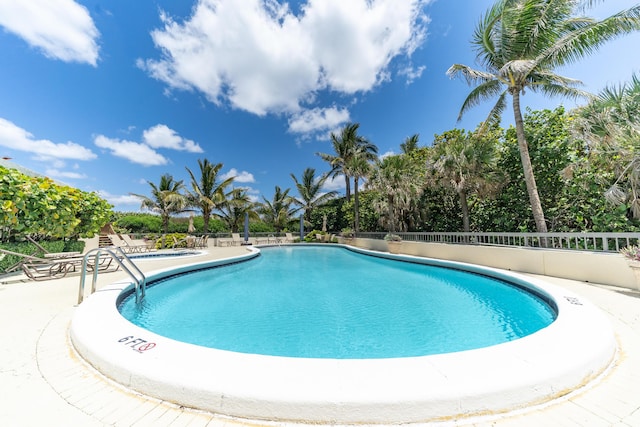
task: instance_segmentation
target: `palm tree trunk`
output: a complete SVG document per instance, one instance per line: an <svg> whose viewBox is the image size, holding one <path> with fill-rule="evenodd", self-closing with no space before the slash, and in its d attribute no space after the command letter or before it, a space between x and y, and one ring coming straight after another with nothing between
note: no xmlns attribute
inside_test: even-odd
<svg viewBox="0 0 640 427"><path fill-rule="evenodd" d="M463 222L463 228L464 232L469 232L470 230L469 209L466 194L464 190L458 192L460 203Z"/></svg>
<svg viewBox="0 0 640 427"><path fill-rule="evenodd" d="M355 232L359 232L359 206L358 185L358 176L354 177L354 219L355 217L354 224L354 228Z"/></svg>
<svg viewBox="0 0 640 427"><path fill-rule="evenodd" d="M345 179L346 197L346 201L349 202L350 202L351 191L350 190L350 176L346 174L345 175Z"/></svg>
<svg viewBox="0 0 640 427"><path fill-rule="evenodd" d="M537 188L536 183L524 130L524 123L520 106L520 94L517 89L511 92L513 99L513 106L518 144L519 151L523 168L524 176L533 215L536 226L537 232L542 233L547 233L547 227Z"/></svg>

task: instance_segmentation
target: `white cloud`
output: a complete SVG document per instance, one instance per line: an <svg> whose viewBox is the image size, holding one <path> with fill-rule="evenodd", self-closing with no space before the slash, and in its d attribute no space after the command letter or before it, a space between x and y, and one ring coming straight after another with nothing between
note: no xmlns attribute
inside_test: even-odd
<svg viewBox="0 0 640 427"><path fill-rule="evenodd" d="M316 108L300 112L292 115L289 120L289 132L299 134L304 134L317 133L327 135L336 130L343 124L350 120L350 114L348 109L332 107L330 108ZM318 136L323 139L327 137Z"/></svg>
<svg viewBox="0 0 640 427"><path fill-rule="evenodd" d="M124 158L132 162L146 166L166 165L169 161L163 156L145 144L129 141L110 138L103 135L99 135L94 138L94 142L96 146L109 150L115 156Z"/></svg>
<svg viewBox="0 0 640 427"><path fill-rule="evenodd" d="M425 66L414 67L409 65L399 70L398 74L406 77L407 84L413 83L416 79L420 78L422 74L427 67Z"/></svg>
<svg viewBox="0 0 640 427"><path fill-rule="evenodd" d="M387 157L393 156L397 154L392 150L388 150L388 151L380 155L379 154L379 159L382 160Z"/></svg>
<svg viewBox="0 0 640 427"><path fill-rule="evenodd" d="M46 171L46 175L49 176L56 178L77 179L86 179L87 175L81 173L73 172L69 172L61 171L57 169L47 169Z"/></svg>
<svg viewBox="0 0 640 427"><path fill-rule="evenodd" d="M99 33L87 9L73 0L0 0L0 25L23 39L32 46L41 49L46 56L68 62L83 62L96 66L99 54L99 48L97 42Z"/></svg>
<svg viewBox="0 0 640 427"><path fill-rule="evenodd" d="M24 129L5 119L0 118L0 145L11 149L33 153L39 158L43 160L48 159L64 159L87 160L95 159L98 156L90 150L83 146L72 142L58 143L43 139L38 140L30 133Z"/></svg>
<svg viewBox="0 0 640 427"><path fill-rule="evenodd" d="M172 129L163 124L159 124L148 129L143 132L143 141L149 146L153 148L166 148L195 153L202 153L203 149L197 144L194 141L186 139L180 136Z"/></svg>
<svg viewBox="0 0 640 427"><path fill-rule="evenodd" d="M386 69L393 58L403 55L409 56L424 41L428 19L423 12L423 6L432 0L309 0L302 6L300 15L294 15L286 6L275 1L245 0L240 8L235 0L199 0L191 17L178 23L162 12L164 27L152 32L154 43L162 53L161 59L138 60L138 65L155 78L164 82L171 88L203 92L210 101L218 104L229 102L233 107L259 115L270 113L295 113L314 100L318 91L329 90L346 94L369 91L390 75Z"/></svg>
<svg viewBox="0 0 640 427"><path fill-rule="evenodd" d="M135 206L140 207L141 203L141 199L135 196L129 195L114 195L102 190L97 192L100 197L106 200L111 204L117 207L125 205L126 206Z"/></svg>
<svg viewBox="0 0 640 427"><path fill-rule="evenodd" d="M334 191L344 191L346 188L345 178L344 175L338 175L338 176L327 179L322 187L323 190L327 192Z"/></svg>
<svg viewBox="0 0 640 427"><path fill-rule="evenodd" d="M235 183L254 183L255 181L254 175L246 171L238 172L236 168L232 168L226 173L221 176L222 180L229 179L227 178L233 177Z"/></svg>

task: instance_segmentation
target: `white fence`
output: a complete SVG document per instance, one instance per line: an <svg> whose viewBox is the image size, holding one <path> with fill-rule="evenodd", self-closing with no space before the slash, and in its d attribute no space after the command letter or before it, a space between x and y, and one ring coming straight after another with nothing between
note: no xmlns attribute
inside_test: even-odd
<svg viewBox="0 0 640 427"><path fill-rule="evenodd" d="M569 232L565 233L558 232L550 233L508 233L504 232L486 233L420 232L397 232L396 234L406 241L474 245L561 249L602 252L617 252L624 247L640 244L640 232L624 233ZM383 239L387 233L381 232L359 232L356 237L374 239Z"/></svg>

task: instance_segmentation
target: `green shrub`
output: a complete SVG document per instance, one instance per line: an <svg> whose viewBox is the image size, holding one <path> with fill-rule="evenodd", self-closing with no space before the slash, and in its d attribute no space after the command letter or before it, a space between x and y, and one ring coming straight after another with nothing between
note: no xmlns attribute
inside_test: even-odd
<svg viewBox="0 0 640 427"><path fill-rule="evenodd" d="M164 240L162 236L156 241L156 249L170 248L177 247L186 247L186 242L181 242L180 241L187 236L185 233L171 233L164 236ZM180 242L179 244L175 246L175 241Z"/></svg>
<svg viewBox="0 0 640 427"><path fill-rule="evenodd" d="M317 242L316 235L319 234L325 236L327 233L320 230L312 230L312 231L305 235L304 240L306 242Z"/></svg>

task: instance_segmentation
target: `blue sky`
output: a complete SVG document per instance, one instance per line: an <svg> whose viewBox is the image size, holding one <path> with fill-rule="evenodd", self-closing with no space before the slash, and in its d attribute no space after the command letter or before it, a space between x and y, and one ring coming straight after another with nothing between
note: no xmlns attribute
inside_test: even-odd
<svg viewBox="0 0 640 427"><path fill-rule="evenodd" d="M0 0L0 157L9 157L16 163L86 191L97 191L120 211L137 211L141 203L128 193L149 194L148 181L157 182L164 172L189 182L185 166L198 174L198 158L223 163L222 174L236 176L236 186L248 188L253 199L272 198L275 186L294 188L290 173L300 177L305 168L314 167L319 175L329 168L315 153L331 151L328 135L350 122L360 123L360 133L378 146L380 154L397 153L405 138L419 132L422 146L430 144L434 135L456 127L472 129L485 118L492 104L478 106L457 123L458 110L470 89L464 81L448 79L445 71L454 63L476 65L469 39L482 13L493 3L489 0L316 0L283 2L274 0L166 0L144 1L116 0ZM640 70L639 33L609 43L596 54L559 73L582 80L591 93L628 80ZM586 14L602 18L637 3L633 0L606 0ZM570 100L541 98L528 92L522 103L534 109L576 105ZM326 187L343 191L344 180L338 179Z"/></svg>

